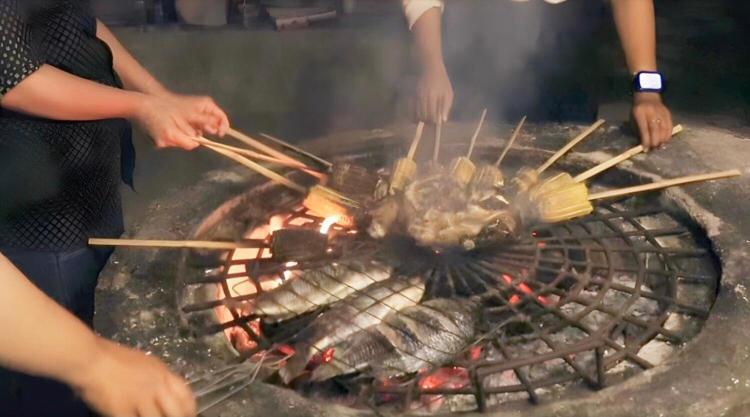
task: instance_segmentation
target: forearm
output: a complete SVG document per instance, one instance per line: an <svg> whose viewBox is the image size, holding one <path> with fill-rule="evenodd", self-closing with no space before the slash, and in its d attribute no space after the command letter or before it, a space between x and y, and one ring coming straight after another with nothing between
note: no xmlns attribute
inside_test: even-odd
<svg viewBox="0 0 750 417"><path fill-rule="evenodd" d="M144 95L140 93L126 91L104 85L78 77L49 65L44 65L39 69L29 76L3 96L0 102L3 108L39 117L56 120L83 121L117 118L133 118L142 103Z"/></svg>
<svg viewBox="0 0 750 417"><path fill-rule="evenodd" d="M157 95L167 94L168 90L139 63L127 50L119 41L106 25L97 20L97 37L107 43L113 53L114 67L123 82L126 89L143 93Z"/></svg>
<svg viewBox="0 0 750 417"><path fill-rule="evenodd" d="M427 72L433 70L445 70L442 48L441 10L438 8L431 8L423 14L415 23L413 27L414 39L416 50L416 54L422 71Z"/></svg>
<svg viewBox="0 0 750 417"><path fill-rule="evenodd" d="M657 71L655 14L653 0L612 0L612 6L615 23L619 34L629 70L632 74L642 71Z"/></svg>
<svg viewBox="0 0 750 417"><path fill-rule="evenodd" d="M98 358L100 350L97 336L70 313L49 298L32 284L10 261L0 254L0 319L0 326L8 337L3 337L0 341L0 362L4 366L26 373L56 379L75 386L78 382L75 377L92 362Z"/></svg>

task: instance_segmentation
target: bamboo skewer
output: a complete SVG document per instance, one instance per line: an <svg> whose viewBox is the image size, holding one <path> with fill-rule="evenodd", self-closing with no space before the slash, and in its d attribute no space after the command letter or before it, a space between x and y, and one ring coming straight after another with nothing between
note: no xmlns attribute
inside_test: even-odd
<svg viewBox="0 0 750 417"><path fill-rule="evenodd" d="M413 162L420 141L423 133L424 126L424 122L420 121L417 126L417 129L414 136L407 155L407 159L412 160Z"/></svg>
<svg viewBox="0 0 750 417"><path fill-rule="evenodd" d="M157 240L135 239L119 239L97 238L92 238L87 242L91 246L137 247L144 248L181 248L204 249L229 250L243 248L258 248L262 242L257 240L251 240L238 242L220 241L177 240Z"/></svg>
<svg viewBox="0 0 750 417"><path fill-rule="evenodd" d="M576 137L571 140L544 163L543 165L536 169L537 173L540 174L547 169L559 159L567 153L571 149L580 142L584 140L605 123L606 120L600 119Z"/></svg>
<svg viewBox="0 0 750 417"><path fill-rule="evenodd" d="M470 144L466 156L456 158L452 160L449 166L449 170L450 174L453 178L462 188L469 184L476 173L477 169L475 164L470 160L479 134L487 113L487 109L484 109L482 113L476 129L470 141Z"/></svg>
<svg viewBox="0 0 750 417"><path fill-rule="evenodd" d="M433 154L433 163L437 164L438 162L441 143L442 127L442 121L443 120L439 119L436 124L435 131L435 138Z"/></svg>
<svg viewBox="0 0 750 417"><path fill-rule="evenodd" d="M273 142L279 145L287 148L302 155L314 160L325 166L329 168L334 164L301 148L286 142L282 140L272 136L264 133L260 133L260 135Z"/></svg>
<svg viewBox="0 0 750 417"><path fill-rule="evenodd" d="M629 159L634 156L641 153L645 150L641 144L626 151L621 154L610 159L574 177L574 181L578 182L582 182L616 165L625 160ZM676 135L683 131L682 125L676 125L672 131L672 136Z"/></svg>
<svg viewBox="0 0 750 417"><path fill-rule="evenodd" d="M523 116L516 127L516 128L509 141L506 145L503 151L494 165L499 168L502 162L509 151L512 147L515 141L519 135L525 122L527 118L526 116Z"/></svg>
<svg viewBox="0 0 750 417"><path fill-rule="evenodd" d="M237 162L265 177L274 182L278 183L298 192L304 193L307 191L306 188L271 170L249 159L239 155L231 151L212 145L202 145L205 147L213 151Z"/></svg>
<svg viewBox="0 0 750 417"><path fill-rule="evenodd" d="M486 117L487 113L487 109L485 108L480 116L480 120L476 129L472 137L470 142L470 146L466 157L470 159L473 153L474 148L478 137Z"/></svg>
<svg viewBox="0 0 750 417"><path fill-rule="evenodd" d="M742 175L738 169L705 174L693 175L641 185L612 190L605 191L589 195L588 200L591 201L619 197L676 186L699 182L735 177Z"/></svg>

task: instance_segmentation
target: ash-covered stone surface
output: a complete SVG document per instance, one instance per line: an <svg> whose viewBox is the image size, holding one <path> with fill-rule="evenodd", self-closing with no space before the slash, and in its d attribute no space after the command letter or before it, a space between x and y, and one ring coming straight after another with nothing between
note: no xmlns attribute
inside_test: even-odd
<svg viewBox="0 0 750 417"><path fill-rule="evenodd" d="M536 405L520 404L516 410L500 411L495 415L618 416L664 415L668 416L747 415L750 404L750 329L743 324L750 313L750 301L747 295L749 265L750 225L743 202L750 200L750 178L746 175L738 179L695 185L665 192L663 198L678 206L707 231L722 268L722 285L710 317L701 333L664 364L600 391L592 391ZM176 300L179 265L185 254L178 250L118 249L100 279L97 295L96 329L103 335L161 357L177 371L189 377L201 376L206 370L218 369L232 361L233 355L221 337L196 338L181 323ZM624 185L710 171L739 168L747 175L746 162L750 156L750 142L734 133L685 124L687 130L666 149L639 156L603 178L610 185ZM241 168L229 167L225 170L210 173L194 186L172 191L149 208L142 221L129 230L126 237L169 239L188 239L203 219L224 202L259 180ZM310 401L289 390L260 383L254 383L218 408L209 410L204 415L241 416L333 416L362 413L327 403ZM374 131L344 132L310 142L306 147L323 155L376 153L385 155L378 164L385 165L402 155L407 146L413 126ZM635 139L622 134L619 128L611 127L585 143L566 159L565 167L582 169L635 145ZM509 159L521 151L546 157L576 133L580 126L531 126L518 142L518 149L511 152ZM480 140L482 153L499 152L512 126L493 126ZM463 141L448 141L443 151L446 160L465 149ZM449 125L444 128L443 138L469 131L466 127ZM427 155L432 151L426 146L419 151Z"/></svg>

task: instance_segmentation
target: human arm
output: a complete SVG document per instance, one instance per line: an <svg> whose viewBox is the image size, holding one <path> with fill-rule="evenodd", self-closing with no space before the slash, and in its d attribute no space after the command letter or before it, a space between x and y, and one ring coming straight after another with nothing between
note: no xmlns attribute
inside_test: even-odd
<svg viewBox="0 0 750 417"><path fill-rule="evenodd" d="M176 102L197 100L201 101L203 113L213 118L214 122L209 125L208 133L223 136L229 126L228 118L222 109L209 97L199 97L175 94L164 86L146 69L142 66L122 44L103 22L97 20L97 36L109 46L112 52L114 69L121 78L126 89L154 96L170 99Z"/></svg>
<svg viewBox="0 0 750 417"><path fill-rule="evenodd" d="M657 71L656 46L656 32L655 13L653 0L612 0L613 15L625 55L629 72L633 75L641 71ZM665 143L670 139L673 126L671 112L664 104L659 93L634 93L632 112L631 116L638 129L642 145L649 150Z"/></svg>
<svg viewBox="0 0 750 417"><path fill-rule="evenodd" d="M420 77L417 88L417 106L416 111L418 119L429 122L446 121L449 117L454 98L452 86L444 62L442 48L442 3L434 0L404 0L403 4L405 13L414 37L414 43L418 62L420 69Z"/></svg>
<svg viewBox="0 0 750 417"><path fill-rule="evenodd" d="M0 254L0 326L10 336L0 339L0 364L19 371L58 380L73 387L90 407L106 416L173 416L178 417L195 415L195 400L182 379L172 373L157 359L118 345L97 336L75 317L41 292L6 258Z"/></svg>

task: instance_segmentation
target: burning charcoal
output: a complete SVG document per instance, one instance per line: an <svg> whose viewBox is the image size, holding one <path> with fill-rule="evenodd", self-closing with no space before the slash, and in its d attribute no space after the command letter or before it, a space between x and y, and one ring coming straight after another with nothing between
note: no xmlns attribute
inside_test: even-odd
<svg viewBox="0 0 750 417"><path fill-rule="evenodd" d="M379 177L373 174L363 167L349 162L336 162L333 166L329 186L333 189L345 195L356 196L364 196L368 197L372 196L378 183Z"/></svg>
<svg viewBox="0 0 750 417"><path fill-rule="evenodd" d="M317 259L325 255L328 245L328 236L316 230L302 229L282 229L273 233L271 251L274 259L282 262L291 261L301 261Z"/></svg>

